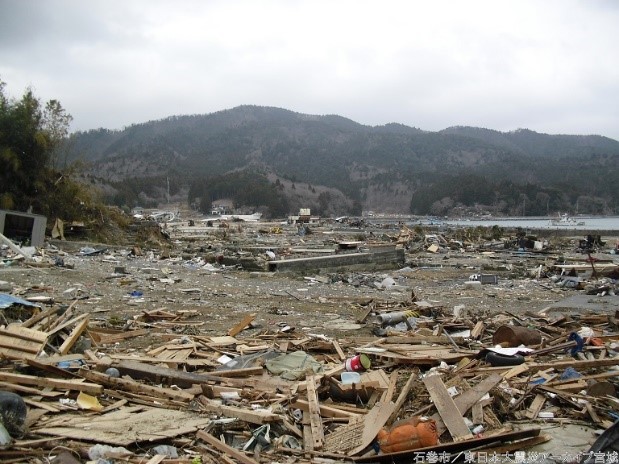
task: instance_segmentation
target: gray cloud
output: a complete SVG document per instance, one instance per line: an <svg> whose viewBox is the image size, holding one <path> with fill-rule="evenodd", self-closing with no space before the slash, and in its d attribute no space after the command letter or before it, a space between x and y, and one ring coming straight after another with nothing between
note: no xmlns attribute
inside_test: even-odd
<svg viewBox="0 0 619 464"><path fill-rule="evenodd" d="M617 54L619 9L615 1L553 0L505 0L437 1L315 0L216 1L114 0L0 0L0 75L10 93L17 96L30 85L42 99L57 98L74 116L74 129L113 128L176 114L210 113L242 104L275 106L313 114L338 114L368 125L396 122L436 131L452 125L471 125L509 131L523 127L547 133L595 133L619 139L618 103L619 69Z"/></svg>

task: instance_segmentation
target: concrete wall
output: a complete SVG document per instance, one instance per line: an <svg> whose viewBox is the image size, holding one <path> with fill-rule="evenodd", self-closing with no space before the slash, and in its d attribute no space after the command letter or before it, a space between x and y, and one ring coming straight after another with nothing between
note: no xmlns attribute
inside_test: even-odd
<svg viewBox="0 0 619 464"><path fill-rule="evenodd" d="M38 247L42 247L44 244L47 219L45 216L35 214L6 210L0 210L0 232L8 238L19 242L23 245L28 245Z"/></svg>
<svg viewBox="0 0 619 464"><path fill-rule="evenodd" d="M291 259L270 261L268 264L268 271L290 272L317 271L325 269L331 270L341 268L359 268L367 270L374 269L394 269L404 264L405 260L404 249L392 249L387 251L383 251L360 253L351 253L317 257Z"/></svg>

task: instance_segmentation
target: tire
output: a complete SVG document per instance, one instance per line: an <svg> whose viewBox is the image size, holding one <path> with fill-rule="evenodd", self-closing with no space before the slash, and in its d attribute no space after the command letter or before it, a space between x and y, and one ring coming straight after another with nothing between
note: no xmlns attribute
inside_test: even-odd
<svg viewBox="0 0 619 464"><path fill-rule="evenodd" d="M516 354L517 355L507 355L494 352L491 351L486 354L485 361L489 364L493 366L512 366L519 365L524 363L524 356Z"/></svg>

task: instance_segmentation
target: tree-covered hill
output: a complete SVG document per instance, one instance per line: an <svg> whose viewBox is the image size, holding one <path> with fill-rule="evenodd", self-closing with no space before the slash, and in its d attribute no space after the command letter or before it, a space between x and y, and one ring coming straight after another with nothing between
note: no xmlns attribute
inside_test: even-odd
<svg viewBox="0 0 619 464"><path fill-rule="evenodd" d="M435 133L395 123L374 127L362 125L337 115L308 115L271 107L241 106L233 109L203 115L173 116L162 120L136 124L119 131L102 129L76 133L72 137L71 159L83 159L91 163L91 175L99 181L112 182L116 191L115 202L132 206L145 200L135 186L148 184L148 178L159 185L164 177L176 185L179 191L209 192L209 199L187 197L188 202L206 205L218 199L208 184L221 186L222 181L236 182L247 177L230 175L243 171L278 186L271 194L279 197L270 204L279 205L277 211L264 204L247 204L247 196L237 198L237 205L265 209L267 214L285 214L282 208L311 207L319 214L352 214L367 210L404 213L445 214L457 207L473 207L499 214L517 214L523 202L530 205L525 214L543 214L556 211L571 211L577 202L582 206L579 212L612 213L616 207L619 142L596 135L547 135L524 129L505 133L488 129L469 127L453 127ZM156 202L158 195L149 193L148 198ZM251 184L265 192L263 183Z"/></svg>

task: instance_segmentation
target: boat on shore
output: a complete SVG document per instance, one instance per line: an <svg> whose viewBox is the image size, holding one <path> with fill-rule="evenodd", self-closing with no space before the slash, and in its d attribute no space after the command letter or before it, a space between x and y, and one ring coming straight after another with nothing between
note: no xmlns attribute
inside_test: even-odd
<svg viewBox="0 0 619 464"><path fill-rule="evenodd" d="M549 224L552 226L565 227L584 226L586 221L578 220L566 214L563 214L556 218L551 219Z"/></svg>

